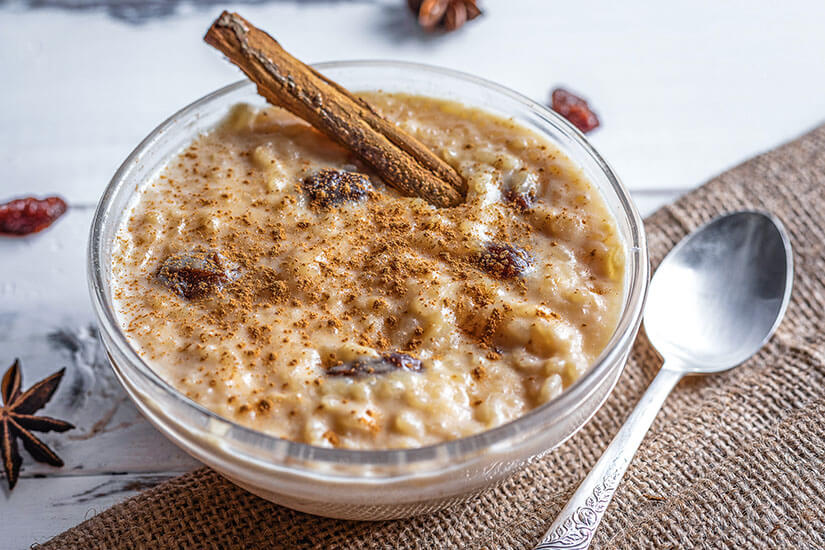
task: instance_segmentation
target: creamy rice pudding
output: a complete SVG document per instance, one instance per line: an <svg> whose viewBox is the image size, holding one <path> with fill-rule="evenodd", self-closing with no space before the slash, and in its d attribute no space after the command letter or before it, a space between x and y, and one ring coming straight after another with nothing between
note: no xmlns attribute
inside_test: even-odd
<svg viewBox="0 0 825 550"><path fill-rule="evenodd" d="M417 447L476 433L516 418L559 394L582 374L603 350L615 328L622 304L625 254L614 222L599 193L561 152L541 137L511 121L452 102L399 94L363 93L368 102L451 164L470 186L465 204L452 208L437 208L420 199L401 196L374 176L349 153L295 117L275 107L259 110L239 104L220 127L198 138L139 191L118 232L114 250L112 287L120 325L139 354L157 373L184 394L224 417L270 434L315 445L367 449Z"/></svg>

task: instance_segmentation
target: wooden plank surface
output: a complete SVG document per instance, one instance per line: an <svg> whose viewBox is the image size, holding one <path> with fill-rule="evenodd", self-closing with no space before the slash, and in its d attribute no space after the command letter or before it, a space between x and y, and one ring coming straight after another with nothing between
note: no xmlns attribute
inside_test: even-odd
<svg viewBox="0 0 825 550"><path fill-rule="evenodd" d="M0 517L5 528L3 548L23 548L41 542L135 492L196 466L196 462L172 445L143 420L119 388L98 345L86 286L85 247L93 207L120 162L152 128L180 107L241 75L199 40L219 8L170 2L163 16L126 10L122 2L47 1L42 3L0 2L0 200L23 194L62 194L72 203L69 213L49 232L23 239L0 239L4 269L0 279L0 369L21 357L27 385L66 365L66 379L45 413L76 423L77 431L43 436L67 462L60 470L24 458L21 479L13 494L0 482ZM689 4L651 4L642 0L619 3L484 0L485 16L454 35L434 37L419 32L400 0L352 2L276 2L237 7L246 17L270 31L300 58L310 61L362 58L403 59L451 67L497 81L538 100L545 101L553 85L564 84L588 96L605 123L591 138L628 186L644 215L741 160L790 138L825 120L825 34L820 31L825 5L821 0L741 3L698 0Z"/></svg>
<svg viewBox="0 0 825 550"><path fill-rule="evenodd" d="M13 550L27 548L36 543L44 543L56 534L70 528L119 502L178 474L174 473L157 474L126 474L75 476L32 479L20 484L15 490L15 507L3 509L2 522L5 531L2 546L3 550Z"/></svg>

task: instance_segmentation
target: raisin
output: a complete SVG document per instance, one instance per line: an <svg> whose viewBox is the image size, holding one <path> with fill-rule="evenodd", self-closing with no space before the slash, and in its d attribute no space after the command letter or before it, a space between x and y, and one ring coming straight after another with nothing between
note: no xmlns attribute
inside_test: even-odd
<svg viewBox="0 0 825 550"><path fill-rule="evenodd" d="M552 93L552 109L563 116L581 131L584 133L591 131L599 126L600 122L597 116L592 110L585 100L566 90L561 88L556 88Z"/></svg>
<svg viewBox="0 0 825 550"><path fill-rule="evenodd" d="M529 211L535 200L535 195L528 193L527 194L518 192L511 189L506 189L503 194L505 200L515 206L519 211L524 212Z"/></svg>
<svg viewBox="0 0 825 550"><path fill-rule="evenodd" d="M165 286L180 296L187 299L195 299L202 298L219 290L226 284L234 279L235 275L232 270L228 269L226 260L217 252L196 250L179 253L168 257L162 263L157 272L157 279Z"/></svg>
<svg viewBox="0 0 825 550"><path fill-rule="evenodd" d="M531 266L533 261L531 256L527 251L520 247L514 245L504 244L489 244L484 251L477 256L477 263L480 268L492 276L499 279L509 279L522 276Z"/></svg>
<svg viewBox="0 0 825 550"><path fill-rule="evenodd" d="M535 202L538 189L538 184L536 176L525 171L521 171L510 177L502 191L503 198L521 212L525 212L529 210Z"/></svg>
<svg viewBox="0 0 825 550"><path fill-rule="evenodd" d="M58 197L50 197L43 199L29 197L13 200L0 206L0 234L15 235L25 235L41 231L49 226L67 210L67 206L64 200Z"/></svg>
<svg viewBox="0 0 825 550"><path fill-rule="evenodd" d="M366 175L356 172L325 169L305 178L302 183L302 189L311 206L319 208L327 208L349 202L356 202L366 197L370 186L369 180Z"/></svg>
<svg viewBox="0 0 825 550"><path fill-rule="evenodd" d="M385 354L380 357L376 358L359 359L354 361L333 366L327 369L327 375L334 376L348 376L353 377L387 373L399 370L405 370L413 372L421 372L423 368L420 360L403 353L394 352Z"/></svg>

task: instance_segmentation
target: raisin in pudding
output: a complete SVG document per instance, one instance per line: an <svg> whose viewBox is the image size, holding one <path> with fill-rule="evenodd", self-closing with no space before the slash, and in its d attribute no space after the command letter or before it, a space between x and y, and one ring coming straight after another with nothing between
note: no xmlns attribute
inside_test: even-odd
<svg viewBox="0 0 825 550"><path fill-rule="evenodd" d="M119 322L138 354L163 378L192 400L238 423L277 436L314 445L361 449L417 447L470 435L508 422L558 395L584 373L608 343L618 321L624 292L625 252L612 217L599 194L569 160L545 139L507 119L449 101L398 94L366 93L361 95L388 119L401 126L455 168L468 184L467 201L456 207L438 208L421 199L403 196L385 184L345 150L285 111L237 106L221 126L195 140L138 192L118 231L113 257L112 287Z"/></svg>

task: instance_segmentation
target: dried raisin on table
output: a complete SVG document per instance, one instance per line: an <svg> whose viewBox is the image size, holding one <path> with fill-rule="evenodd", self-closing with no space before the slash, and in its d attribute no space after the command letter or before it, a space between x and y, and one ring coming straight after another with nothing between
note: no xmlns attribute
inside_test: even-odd
<svg viewBox="0 0 825 550"><path fill-rule="evenodd" d="M419 372L424 369L420 360L406 354L397 352L383 354L382 357L361 359L333 366L327 369L327 375L334 376L348 376L353 377L387 373L399 370L405 370L415 372Z"/></svg>
<svg viewBox="0 0 825 550"><path fill-rule="evenodd" d="M515 245L505 244L489 244L484 251L477 256L477 263L480 268L487 273L492 276L499 279L510 279L523 276L531 266L533 261L532 256L524 249Z"/></svg>
<svg viewBox="0 0 825 550"><path fill-rule="evenodd" d="M552 109L560 114L580 130L584 133L591 131L599 126L600 122L597 116L586 101L580 97L562 88L555 88L552 93Z"/></svg>
<svg viewBox="0 0 825 550"><path fill-rule="evenodd" d="M0 234L13 235L25 235L38 232L48 227L68 209L64 200L58 197L50 197L43 199L29 197L13 200L0 206Z"/></svg>
<svg viewBox="0 0 825 550"><path fill-rule="evenodd" d="M162 262L157 272L156 277L162 284L181 297L192 300L205 297L216 292L235 278L234 272L230 269L226 260L218 252L195 250L171 255Z"/></svg>
<svg viewBox="0 0 825 550"><path fill-rule="evenodd" d="M311 206L319 208L327 208L349 202L355 202L367 197L370 186L369 178L362 173L339 170L325 169L305 178L302 182L302 189Z"/></svg>

